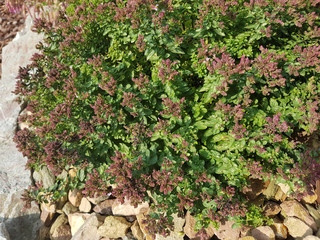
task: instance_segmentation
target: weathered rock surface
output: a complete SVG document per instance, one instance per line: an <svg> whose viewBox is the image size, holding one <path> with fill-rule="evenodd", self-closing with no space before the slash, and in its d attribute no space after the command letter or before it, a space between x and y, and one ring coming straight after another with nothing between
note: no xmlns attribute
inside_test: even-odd
<svg viewBox="0 0 320 240"><path fill-rule="evenodd" d="M232 221L227 221L223 223L221 223L219 229L217 230L215 230L215 234L219 239L230 240L235 240L239 239L240 233L240 228L232 228L232 225L235 223Z"/></svg>
<svg viewBox="0 0 320 240"><path fill-rule="evenodd" d="M87 199L88 198L82 198L79 206L79 210L82 212L86 212L86 213L90 212L92 207L91 204Z"/></svg>
<svg viewBox="0 0 320 240"><path fill-rule="evenodd" d="M29 16L26 21L26 28L15 37L15 39L2 49L2 75L0 83L0 163L1 167L0 174L0 216L9 234L11 239L28 240L37 239L38 231L41 225L39 208L35 205L32 205L32 208L26 211L22 211L24 205L21 199L22 190L28 187L31 183L31 172L25 169L26 160L16 148L16 144L12 141L17 125L17 121L18 115L21 110L20 105L15 100L16 96L11 92L15 90L16 77L18 74L19 66L26 66L29 62L29 60L36 51L35 46L43 37L30 31L32 21Z"/></svg>
<svg viewBox="0 0 320 240"><path fill-rule="evenodd" d="M253 237L260 240L275 240L275 234L271 227L267 226L260 226L262 227L258 227L252 230L252 232L251 232Z"/></svg>
<svg viewBox="0 0 320 240"><path fill-rule="evenodd" d="M39 229L42 224L40 220L40 214L38 206L36 204L32 204L30 209L23 210L25 202L21 201L21 197L22 191L12 193L0 195L0 217L5 225L10 237L12 240L16 239L23 240L31 240L36 239Z"/></svg>
<svg viewBox="0 0 320 240"><path fill-rule="evenodd" d="M274 224L270 226L274 232L277 239L287 239L288 234L288 230L286 226L282 223L274 223Z"/></svg>
<svg viewBox="0 0 320 240"><path fill-rule="evenodd" d="M74 206L69 202L65 203L65 204L62 209L63 212L67 215L74 213L78 211L78 208Z"/></svg>
<svg viewBox="0 0 320 240"><path fill-rule="evenodd" d="M69 190L68 197L69 201L73 206L78 207L79 207L81 202L82 196L82 194L80 190L74 189L73 191Z"/></svg>
<svg viewBox="0 0 320 240"><path fill-rule="evenodd" d="M191 215L189 211L188 211L185 217L186 222L184 228L184 233L191 239L199 239L201 238L196 236L196 232L194 231L195 223L195 218ZM216 230L214 227L209 227L205 229L208 238L206 239L211 239L214 235Z"/></svg>
<svg viewBox="0 0 320 240"><path fill-rule="evenodd" d="M111 216L107 216L105 219L104 223L98 228L98 232L99 236L104 237L114 238L118 238L126 236L127 233L132 224L128 222L125 218L121 217Z"/></svg>
<svg viewBox="0 0 320 240"><path fill-rule="evenodd" d="M4 223L0 223L0 240L10 240L10 237L8 232L6 228Z"/></svg>
<svg viewBox="0 0 320 240"><path fill-rule="evenodd" d="M68 219L71 229L72 236L76 235L75 234L81 227L90 216L90 214L84 213L73 213L68 215Z"/></svg>
<svg viewBox="0 0 320 240"><path fill-rule="evenodd" d="M311 236L304 237L303 240L320 240L320 238L316 236L310 235Z"/></svg>
<svg viewBox="0 0 320 240"><path fill-rule="evenodd" d="M306 223L299 219L294 217L289 217L284 220L284 224L287 228L290 235L295 238L302 238L313 234L313 231L311 227L306 224Z"/></svg>
<svg viewBox="0 0 320 240"><path fill-rule="evenodd" d="M125 201L122 205L121 202L118 200L117 200L113 203L112 208L112 213L115 215L128 216L132 215L136 215L141 214L148 211L149 207L149 204L146 202L143 203L138 205L137 207L134 207L129 200L125 200Z"/></svg>
<svg viewBox="0 0 320 240"><path fill-rule="evenodd" d="M173 214L175 215L172 215L173 219L173 231L171 231L169 236L165 237L162 236L158 234L156 236L156 240L183 240L184 238L183 227L185 223L185 219L183 218L178 217L177 214Z"/></svg>
<svg viewBox="0 0 320 240"><path fill-rule="evenodd" d="M298 202L295 200L289 200L291 201L286 201L281 204L282 212L281 212L285 217L289 216L290 217L296 217L300 219L306 223L306 224L312 228L314 232L316 232L318 228L316 223L314 219L310 216L309 212Z"/></svg>
<svg viewBox="0 0 320 240"><path fill-rule="evenodd" d="M75 234L72 238L72 240L99 240L100 238L99 234L98 233L98 227L102 225L103 221L104 220L97 215L98 214L93 213L84 223Z"/></svg>
<svg viewBox="0 0 320 240"><path fill-rule="evenodd" d="M138 221L135 221L133 225L131 226L131 230L134 237L138 240L142 240L144 239L144 235L140 228Z"/></svg>
<svg viewBox="0 0 320 240"><path fill-rule="evenodd" d="M93 208L94 212L99 213L103 215L110 215L114 214L112 212L112 206L116 200L114 199L108 199L99 203Z"/></svg>
<svg viewBox="0 0 320 240"><path fill-rule="evenodd" d="M39 171L35 171L33 174L33 178L35 182L40 182L42 183L44 188L48 188L54 185L55 183L55 177L53 173L49 170L47 166L42 166L42 167Z"/></svg>
<svg viewBox="0 0 320 240"><path fill-rule="evenodd" d="M268 216L272 217L273 216L277 215L281 210L281 209L280 205L275 202L271 201L268 201L265 205L263 209L265 215Z"/></svg>

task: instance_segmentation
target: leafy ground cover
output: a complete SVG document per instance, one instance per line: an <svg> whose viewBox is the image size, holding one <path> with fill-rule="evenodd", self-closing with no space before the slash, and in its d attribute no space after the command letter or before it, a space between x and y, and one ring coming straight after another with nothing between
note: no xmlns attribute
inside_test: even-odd
<svg viewBox="0 0 320 240"><path fill-rule="evenodd" d="M230 1L201 0L183 1L176 0L84 1L73 0L61 4L61 9L54 23L40 18L35 19L35 31L45 33L45 40L37 46L40 52L33 57L33 63L20 69L15 93L27 104L27 110L32 113L21 117L21 121L27 121L30 126L17 132L15 140L23 154L28 157L27 167L36 170L46 164L56 176L73 166L78 170L76 179L57 178L56 185L45 190L40 183L28 190L25 197L29 200L44 201L56 201L70 189L81 189L85 195L108 194L112 186L112 195L123 200L128 197L134 204L150 200L154 211L150 216L150 233L160 232L165 235L170 225L172 212L182 214L188 209L197 219L197 229L200 235L204 233L203 229L210 224L217 226L225 218L234 220L239 224L259 225L267 221L258 208L249 204L241 190L253 179L272 179L289 185L297 197L312 190L319 175L319 151L310 151L307 147L307 139L319 129L320 53L319 0L288 0Z"/></svg>

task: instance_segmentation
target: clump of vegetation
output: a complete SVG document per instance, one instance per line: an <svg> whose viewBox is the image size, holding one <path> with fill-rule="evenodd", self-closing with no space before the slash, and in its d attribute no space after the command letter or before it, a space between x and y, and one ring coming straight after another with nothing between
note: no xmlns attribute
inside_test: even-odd
<svg viewBox="0 0 320 240"><path fill-rule="evenodd" d="M16 92L32 114L24 116L30 124L30 128L18 131L15 138L19 148L28 159L28 168L37 169L46 164L56 176L72 166L78 169L78 176L72 181L57 178L56 185L47 190L42 187L28 191L29 197L43 202L48 194L52 200L57 200L70 188L78 188L88 195L96 193L106 194L111 183L114 187L112 194L122 200L127 197L135 204L153 199L154 212L148 229L153 235L157 230L165 234L172 213L181 213L188 209L197 219L197 230L202 230L212 223L217 226L224 218L232 219L239 223L262 224L259 219L263 217L257 208L249 205L242 193L242 188L250 183L250 178L273 179L287 184L293 189L295 184L302 192L312 189L319 176L319 159L316 152L307 151L305 140L319 129L320 53L319 2L315 0L290 1L286 0L232 1L199 0L185 1L174 0L86 1L72 0L61 9L55 25L42 19L35 19L35 30L45 34L45 40L37 46L41 53L34 55L32 64L20 69Z"/></svg>

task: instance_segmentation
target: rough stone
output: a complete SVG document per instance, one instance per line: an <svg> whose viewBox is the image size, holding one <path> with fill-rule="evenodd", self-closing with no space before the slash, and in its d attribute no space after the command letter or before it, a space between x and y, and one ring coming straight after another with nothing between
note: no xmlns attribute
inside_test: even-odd
<svg viewBox="0 0 320 240"><path fill-rule="evenodd" d="M240 228L234 228L233 230L232 225L235 223L232 221L227 221L222 223L221 222L219 229L217 230L215 230L215 234L219 239L230 240L235 240L239 239L240 233Z"/></svg>
<svg viewBox="0 0 320 240"><path fill-rule="evenodd" d="M96 205L103 201L108 199L110 197L107 195L105 195L103 196L87 197L87 198L92 204Z"/></svg>
<svg viewBox="0 0 320 240"><path fill-rule="evenodd" d="M184 228L184 233L191 239L197 240L200 239L200 238L196 236L196 232L194 231L195 223L195 218L191 215L189 211L188 211L185 217L186 222ZM206 232L208 237L207 239L211 239L214 235L216 230L213 226L205 229Z"/></svg>
<svg viewBox="0 0 320 240"><path fill-rule="evenodd" d="M45 226L50 226L54 217L55 213L49 212L47 209L43 208L41 212L40 218L41 220Z"/></svg>
<svg viewBox="0 0 320 240"><path fill-rule="evenodd" d="M257 239L252 236L247 236L239 238L239 240L255 240Z"/></svg>
<svg viewBox="0 0 320 240"><path fill-rule="evenodd" d="M4 223L1 222L0 225L0 240L10 240L10 237L8 232L6 228Z"/></svg>
<svg viewBox="0 0 320 240"><path fill-rule="evenodd" d="M318 228L316 223L314 219L310 216L309 212L298 202L295 200L289 200L291 201L286 201L284 202L280 205L282 209L281 214L285 217L289 216L290 217L296 217L300 219L306 223L306 224L312 228L314 232L316 232Z"/></svg>
<svg viewBox="0 0 320 240"><path fill-rule="evenodd" d="M67 196L63 196L57 201L56 206L57 210L62 210L63 207L66 203L68 199L68 197Z"/></svg>
<svg viewBox="0 0 320 240"><path fill-rule="evenodd" d="M32 19L28 16L26 20L26 24L24 30L18 33L14 40L2 49L2 74L0 84L0 163L1 167L0 174L0 215L11 239L28 240L33 240L38 238L38 232L41 226L39 207L33 204L31 209L22 212L24 204L21 199L21 195L26 188L31 184L31 175L30 171L25 169L25 165L27 161L17 149L15 144L12 140L17 127L17 119L20 111L22 110L19 104L15 101L16 96L11 92L15 90L16 78L18 74L19 66L25 66L31 61L29 60L36 51L35 46L43 37L31 31Z"/></svg>
<svg viewBox="0 0 320 240"><path fill-rule="evenodd" d="M282 223L274 223L274 224L270 226L274 232L277 239L287 239L288 235L288 230L286 226Z"/></svg>
<svg viewBox="0 0 320 240"><path fill-rule="evenodd" d="M126 219L122 217L112 216L107 216L105 219L104 223L98 228L98 233L101 237L118 238L126 236L127 233L132 224L126 221Z"/></svg>
<svg viewBox="0 0 320 240"><path fill-rule="evenodd" d="M140 228L138 221L135 221L131 227L131 230L134 237L138 240L142 240L144 239L144 235Z"/></svg>
<svg viewBox="0 0 320 240"><path fill-rule="evenodd" d="M47 166L43 166L39 171L35 171L33 174L33 178L35 181L36 182L40 182L42 183L44 188L48 188L54 185L55 183L55 177L53 173L49 170Z"/></svg>
<svg viewBox="0 0 320 240"><path fill-rule="evenodd" d="M153 239L152 238L148 233L145 228L146 226L145 222L144 224L143 221L144 219L145 221L145 214L139 214L137 215L136 215L138 223L139 223L140 228L144 235L145 235L146 239L151 239L149 238Z"/></svg>
<svg viewBox="0 0 320 240"><path fill-rule="evenodd" d="M320 215L319 211L315 209L315 208L308 204L306 204L307 209L310 215L312 216L316 223L319 229L320 225Z"/></svg>
<svg viewBox="0 0 320 240"><path fill-rule="evenodd" d="M74 206L69 202L65 202L67 203L63 206L62 211L68 216L70 214L74 213L78 211L78 208Z"/></svg>
<svg viewBox="0 0 320 240"><path fill-rule="evenodd" d="M24 206L24 203L21 199L23 191L19 191L8 194L0 194L0 218L3 222L9 234L11 240L19 239L20 240L36 240L38 237L38 232L42 224L40 217L40 211L38 205L32 202L30 209L23 210Z"/></svg>
<svg viewBox="0 0 320 240"><path fill-rule="evenodd" d="M71 240L99 240L100 238L99 234L98 233L98 227L102 225L103 221L103 219L98 215L94 213L93 213L85 222L75 234L72 238Z"/></svg>
<svg viewBox="0 0 320 240"><path fill-rule="evenodd" d="M132 206L130 201L126 199L124 203L122 205L121 202L118 200L114 201L114 202L112 205L112 211L113 215L118 215L125 216L136 215L141 214L148 211L149 207L149 204L146 202L140 204L136 207Z"/></svg>
<svg viewBox="0 0 320 240"><path fill-rule="evenodd" d="M261 226L252 230L251 233L254 238L261 240L275 240L275 234L271 227L267 226Z"/></svg>
<svg viewBox="0 0 320 240"><path fill-rule="evenodd" d="M310 235L308 236L303 238L303 240L320 240L320 238L316 236Z"/></svg>
<svg viewBox="0 0 320 240"><path fill-rule="evenodd" d="M39 230L39 239L42 240L46 240L50 239L50 227L45 227L47 226L42 225Z"/></svg>
<svg viewBox="0 0 320 240"><path fill-rule="evenodd" d="M52 235L56 229L60 227L60 226L68 223L68 219L66 215L64 214L62 214L58 216L52 225L50 229L50 235Z"/></svg>
<svg viewBox="0 0 320 240"><path fill-rule="evenodd" d="M81 227L90 216L90 214L84 213L73 213L68 215L68 221L70 225L71 229L71 233L73 237L75 234Z"/></svg>
<svg viewBox="0 0 320 240"><path fill-rule="evenodd" d="M56 228L51 237L51 240L70 240L72 236L71 233L71 229L69 225L68 224L64 224L62 225L57 228Z"/></svg>
<svg viewBox="0 0 320 240"><path fill-rule="evenodd" d="M183 218L178 217L177 213L172 215L173 219L173 231L171 231L169 236L165 237L162 236L158 234L156 236L156 240L183 240L184 238L183 227L185 223L185 219Z"/></svg>
<svg viewBox="0 0 320 240"><path fill-rule="evenodd" d="M306 223L299 219L294 217L289 217L284 220L284 224L287 228L290 235L295 238L302 238L313 234L313 231L311 227L306 224Z"/></svg>
<svg viewBox="0 0 320 240"><path fill-rule="evenodd" d="M86 212L86 213L90 212L92 207L91 204L86 198L82 198L79 206L79 210L82 212Z"/></svg>
<svg viewBox="0 0 320 240"><path fill-rule="evenodd" d="M280 187L274 182L276 181L271 181L268 186L263 192L263 193L266 197L268 199L274 199L274 198L278 191Z"/></svg>
<svg viewBox="0 0 320 240"><path fill-rule="evenodd" d="M82 194L80 190L76 189L72 190L74 191L69 190L68 197L69 202L74 206L77 207L79 207L81 202L82 196Z"/></svg>
<svg viewBox="0 0 320 240"><path fill-rule="evenodd" d="M303 197L302 201L306 204L311 204L315 203L318 197L316 193L312 194L309 194Z"/></svg>
<svg viewBox="0 0 320 240"><path fill-rule="evenodd" d="M114 204L115 200L116 199L108 199L106 200L101 202L96 205L93 209L94 212L99 213L103 215L110 215L114 214L112 212L112 205Z"/></svg>
<svg viewBox="0 0 320 240"><path fill-rule="evenodd" d="M247 186L246 185L243 189L243 193L251 200L255 199L258 196L268 187L269 183L269 181L265 182L261 180L257 179L251 179L251 185Z"/></svg>
<svg viewBox="0 0 320 240"><path fill-rule="evenodd" d="M265 216L267 216L271 217L277 215L281 210L281 209L280 205L272 201L268 201L265 205L263 209Z"/></svg>

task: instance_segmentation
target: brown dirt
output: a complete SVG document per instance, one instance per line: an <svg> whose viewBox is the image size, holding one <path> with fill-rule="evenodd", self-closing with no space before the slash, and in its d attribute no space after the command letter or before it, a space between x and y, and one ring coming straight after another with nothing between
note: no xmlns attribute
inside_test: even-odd
<svg viewBox="0 0 320 240"><path fill-rule="evenodd" d="M24 18L23 14L19 13L15 13L15 14L9 12L5 10L4 0L0 0L0 80L1 78L1 72L2 58L2 48L8 44L11 40L13 40L16 35L17 32L21 30L24 26L25 19Z"/></svg>

